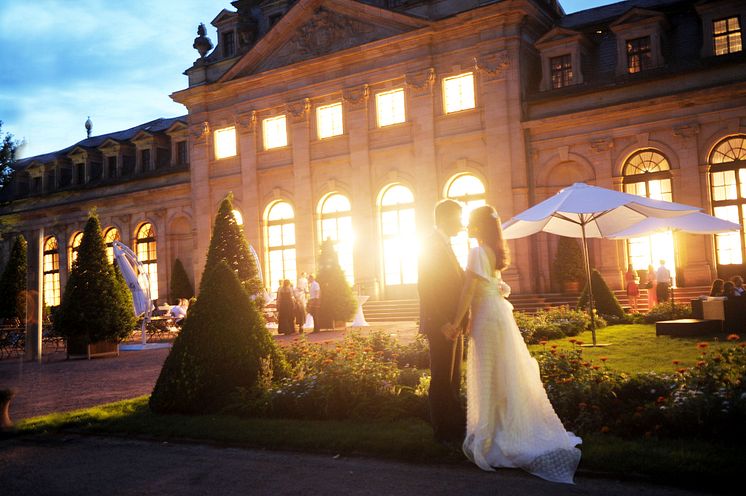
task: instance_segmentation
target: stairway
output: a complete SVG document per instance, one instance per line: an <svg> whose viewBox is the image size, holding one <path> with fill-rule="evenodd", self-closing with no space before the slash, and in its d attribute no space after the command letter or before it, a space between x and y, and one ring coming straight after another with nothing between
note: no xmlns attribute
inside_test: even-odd
<svg viewBox="0 0 746 496"><path fill-rule="evenodd" d="M415 321L419 320L419 301L415 299L404 299L402 300L390 300L368 301L363 307L365 318L370 323L378 322ZM543 293L545 294L515 294L510 296L509 300L517 311L532 313L544 308L566 305L574 308L580 294ZM704 294L709 294L710 286L694 286L696 287L676 288L674 294L676 303L688 305L690 300ZM647 312L647 290L641 288L641 294L638 300L638 311ZM615 295L625 309L629 308L629 302L625 290L614 290Z"/></svg>

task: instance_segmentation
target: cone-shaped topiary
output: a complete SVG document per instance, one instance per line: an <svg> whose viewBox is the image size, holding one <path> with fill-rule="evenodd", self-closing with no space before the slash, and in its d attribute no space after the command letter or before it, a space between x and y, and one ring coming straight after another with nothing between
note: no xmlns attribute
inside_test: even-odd
<svg viewBox="0 0 746 496"><path fill-rule="evenodd" d="M84 343L94 343L100 341L119 341L128 336L135 326L132 297L126 285L117 280L114 267L108 261L105 245L97 216L92 213L86 224L82 240L59 306L54 318L55 329L62 337Z"/></svg>
<svg viewBox="0 0 746 496"><path fill-rule="evenodd" d="M263 384L262 370L268 370L269 360L275 373L285 367L284 360L266 329L264 319L243 288L235 273L225 262L221 262L204 274L200 294L195 303L189 309L189 315L165 362L150 399L150 408L156 413L183 413L190 414L219 412L235 401L239 388L248 391L256 391Z"/></svg>
<svg viewBox="0 0 746 496"><path fill-rule="evenodd" d="M332 240L328 239L322 243L319 258L317 276L321 291L319 314L322 320L322 327L331 327L334 321L349 320L355 313L357 306L352 290L347 281L339 263L337 254Z"/></svg>
<svg viewBox="0 0 746 496"><path fill-rule="evenodd" d="M624 311L616 297L605 282L598 270L592 268L591 279L593 287L594 303L594 307L597 313L602 316L612 316L621 318L624 317ZM588 309L588 287L587 283L578 300L578 308Z"/></svg>
<svg viewBox="0 0 746 496"><path fill-rule="evenodd" d="M554 280L561 289L564 283L572 282L585 283L586 276L582 250L577 240L573 238L561 236L558 243L557 250L553 265L553 274Z"/></svg>
<svg viewBox="0 0 746 496"><path fill-rule="evenodd" d="M233 196L230 192L227 197L222 201L218 212L216 216L206 262L203 273L204 274L217 265L221 260L226 262L230 268L234 270L249 295L257 295L263 293L263 290L254 258L250 251L249 246L244 236L243 229L236 221L233 211L232 200ZM261 303L260 297L257 302Z"/></svg>
<svg viewBox="0 0 746 496"><path fill-rule="evenodd" d="M25 312L27 276L27 243L23 235L18 235L15 240L5 268L0 279L0 318L6 318L11 319L18 318L21 322L25 321L26 310Z"/></svg>
<svg viewBox="0 0 746 496"><path fill-rule="evenodd" d="M182 263L179 258L176 258L173 265L170 284L171 294L171 301L176 302L178 299L183 298L188 299L194 296L194 290Z"/></svg>

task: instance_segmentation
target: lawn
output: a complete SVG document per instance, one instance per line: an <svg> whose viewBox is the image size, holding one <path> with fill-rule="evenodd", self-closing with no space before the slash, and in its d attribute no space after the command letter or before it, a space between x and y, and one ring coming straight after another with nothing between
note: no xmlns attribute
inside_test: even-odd
<svg viewBox="0 0 746 496"><path fill-rule="evenodd" d="M635 373L653 371L664 373L674 372L677 368L694 366L701 355L701 350L696 347L699 342L708 342L708 350L723 348L732 345L722 336L718 338L676 338L668 336L655 336L655 325L616 325L597 330L597 343L610 345L601 347L584 347L583 356L597 364L602 365L601 356L609 359L604 363L610 368L620 372ZM546 345L531 345L530 350L536 351L556 345L560 348L569 348L575 346L567 337L562 339L549 341ZM586 344L592 344L592 336L589 330L574 338ZM673 364L674 359L680 364Z"/></svg>

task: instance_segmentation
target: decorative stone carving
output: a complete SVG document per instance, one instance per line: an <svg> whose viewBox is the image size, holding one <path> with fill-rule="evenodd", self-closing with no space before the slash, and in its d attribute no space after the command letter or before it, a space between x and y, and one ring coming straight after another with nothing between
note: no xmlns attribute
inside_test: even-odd
<svg viewBox="0 0 746 496"><path fill-rule="evenodd" d="M590 143L591 147L597 152L605 152L613 148L613 140L607 136L602 138L596 138L591 140Z"/></svg>
<svg viewBox="0 0 746 496"><path fill-rule="evenodd" d="M203 122L192 126L190 132L196 142L201 143L206 142L211 131L208 121Z"/></svg>
<svg viewBox="0 0 746 496"><path fill-rule="evenodd" d="M235 115L235 122L239 130L243 132L251 132L255 131L257 118L255 109L250 111L241 113Z"/></svg>
<svg viewBox="0 0 746 496"><path fill-rule="evenodd" d="M695 123L691 123L687 124L684 124L673 127L673 135L683 138L690 138L696 136L699 132L699 125Z"/></svg>
<svg viewBox="0 0 746 496"><path fill-rule="evenodd" d="M348 104L349 108L353 109L366 108L368 99L370 93L368 84L364 84L362 85L343 89L342 96L343 101Z"/></svg>
<svg viewBox="0 0 746 496"><path fill-rule="evenodd" d="M291 102L286 104L286 109L287 113L290 117L292 122L296 122L296 123L305 121L309 117L311 105L310 98L304 98L304 99Z"/></svg>
<svg viewBox="0 0 746 496"><path fill-rule="evenodd" d="M405 74L405 83L412 94L416 96L428 95L432 93L432 90L436 77L435 69L431 67L424 71Z"/></svg>
<svg viewBox="0 0 746 496"><path fill-rule="evenodd" d="M507 50L502 50L502 51L484 56L473 58L474 68L475 72L479 72L485 75L488 80L496 80L503 79L505 71L510 67L511 63L510 56Z"/></svg>
<svg viewBox="0 0 746 496"><path fill-rule="evenodd" d="M203 23L200 23L197 30L198 37L194 39L193 48L197 50L200 56L200 62L204 59L207 54L213 47L211 40L206 36L206 29Z"/></svg>

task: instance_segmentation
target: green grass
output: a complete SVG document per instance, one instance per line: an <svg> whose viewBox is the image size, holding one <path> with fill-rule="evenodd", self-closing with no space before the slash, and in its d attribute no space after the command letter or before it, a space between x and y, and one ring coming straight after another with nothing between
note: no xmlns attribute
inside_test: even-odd
<svg viewBox="0 0 746 496"><path fill-rule="evenodd" d="M602 357L607 357L606 365L611 369L621 372L633 373L653 371L667 373L671 373L680 367L694 366L702 353L697 347L698 342L707 342L710 350L732 346L723 338L676 338L668 336L655 336L655 325L616 325L596 330L597 343L610 345L602 347L583 347L583 355L600 366ZM562 339L549 341L546 346L547 350L552 345L557 344L559 348L570 348L574 346L566 337ZM592 344L592 336L589 330L576 337L585 344ZM542 349L542 345L531 345L530 350L537 351ZM680 364L674 365L673 360L678 360Z"/></svg>
<svg viewBox="0 0 746 496"><path fill-rule="evenodd" d="M150 413L145 396L67 413L60 413L24 420L18 423L17 435L32 435L65 431L101 435L121 435L160 440L184 440L263 449L272 449L350 455L364 455L411 462L450 464L467 464L461 453L449 450L433 442L431 427L423 421L415 419L382 422L356 421L310 421L279 419L258 419L218 415L210 416L163 416ZM625 440L600 434L586 437L582 446L581 474L600 473L615 477L632 477L654 482L719 490L734 482L745 460L739 447L694 440Z"/></svg>

